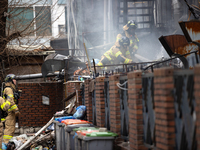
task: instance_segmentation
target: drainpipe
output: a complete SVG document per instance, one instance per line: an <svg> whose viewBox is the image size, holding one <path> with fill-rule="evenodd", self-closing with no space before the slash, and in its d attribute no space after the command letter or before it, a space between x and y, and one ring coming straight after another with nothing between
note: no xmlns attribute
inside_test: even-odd
<svg viewBox="0 0 200 150"><path fill-rule="evenodd" d="M42 73L36 73L38 74L34 74L20 75L16 76L17 81L18 80L31 79L39 78L43 78ZM47 74L47 77L51 77L54 76L59 75L59 72L55 72L54 74L51 73Z"/></svg>
<svg viewBox="0 0 200 150"><path fill-rule="evenodd" d="M106 44L107 30L107 0L104 0L104 44Z"/></svg>

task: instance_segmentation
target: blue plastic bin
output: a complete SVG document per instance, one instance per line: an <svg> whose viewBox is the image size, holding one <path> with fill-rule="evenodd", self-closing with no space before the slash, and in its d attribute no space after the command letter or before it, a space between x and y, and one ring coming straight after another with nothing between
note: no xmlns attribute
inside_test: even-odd
<svg viewBox="0 0 200 150"><path fill-rule="evenodd" d="M63 116L65 117L61 117L55 118L55 121L57 121L61 123L62 120L70 119L74 119L73 116Z"/></svg>
<svg viewBox="0 0 200 150"><path fill-rule="evenodd" d="M65 144L65 132L64 127L63 125L65 124L61 123L62 120L73 119L73 116L65 116L63 117L59 117L54 119L53 123L54 123L55 138L56 144L56 149L59 150L64 150L66 149Z"/></svg>

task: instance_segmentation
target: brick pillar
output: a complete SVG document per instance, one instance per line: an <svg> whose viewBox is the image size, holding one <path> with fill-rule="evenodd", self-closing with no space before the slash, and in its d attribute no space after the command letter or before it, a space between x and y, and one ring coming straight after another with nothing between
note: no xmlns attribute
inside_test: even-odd
<svg viewBox="0 0 200 150"><path fill-rule="evenodd" d="M82 82L78 82L74 83L75 90L77 99L76 107L77 107L81 105L82 105L82 99L80 85L81 87Z"/></svg>
<svg viewBox="0 0 200 150"><path fill-rule="evenodd" d="M92 81L89 79L87 80L85 80L85 104L87 111L87 120L91 122L92 122L92 118L93 120L92 115L92 94L89 90L89 83Z"/></svg>
<svg viewBox="0 0 200 150"><path fill-rule="evenodd" d="M82 102L81 91L80 87L82 83L81 81L79 82L78 82L69 81L65 83L65 88L64 97L66 98L71 95L75 92L76 92L76 98L78 95L78 99L75 104L77 108L79 105L82 105ZM65 101L65 106L69 105L69 101L67 101L66 103Z"/></svg>
<svg viewBox="0 0 200 150"><path fill-rule="evenodd" d="M97 126L100 127L105 127L105 106L104 91L104 81L105 77L100 77L96 78L96 85L95 89L96 95L96 109L97 119L96 117L97 121Z"/></svg>
<svg viewBox="0 0 200 150"><path fill-rule="evenodd" d="M200 91L199 93L200 89L200 64L199 64L195 66L194 71L194 92L196 93L194 93L196 104L196 109L195 107L196 115L196 135L197 145L197 149L200 149Z"/></svg>
<svg viewBox="0 0 200 150"><path fill-rule="evenodd" d="M65 88L66 86L65 97L66 98L74 92L75 92L75 90L74 83L73 83L69 81L67 82Z"/></svg>
<svg viewBox="0 0 200 150"><path fill-rule="evenodd" d="M121 122L120 117L121 117L120 112L120 100L119 89L116 84L119 83L119 75L114 75L109 77L109 90L110 106L110 129L111 131L116 133L120 135Z"/></svg>
<svg viewBox="0 0 200 150"><path fill-rule="evenodd" d="M78 89L78 103L77 104L78 106L83 104L82 99L81 93L81 89Z"/></svg>
<svg viewBox="0 0 200 150"><path fill-rule="evenodd" d="M143 141L143 115L142 106L143 108L142 101L142 97L141 93L142 85L142 72L140 71L136 71L128 73L128 95L129 113L129 134L130 150L143 150L148 149L144 146Z"/></svg>
<svg viewBox="0 0 200 150"><path fill-rule="evenodd" d="M109 79L109 90L110 108L110 131L117 133L120 136L115 140L114 145L114 149L116 150L120 150L120 147L117 145L120 144L122 142L121 135L121 122L120 105L120 100L119 89L116 84L119 83L119 79L120 75L116 74L117 75L110 76Z"/></svg>
<svg viewBox="0 0 200 150"><path fill-rule="evenodd" d="M65 83L64 94L64 99L65 99L69 96L75 92L75 90L74 83L73 83L69 81ZM65 102L64 100L64 105L65 107L69 105L69 101L67 101Z"/></svg>
<svg viewBox="0 0 200 150"><path fill-rule="evenodd" d="M174 78L173 80L174 69L172 68L164 68L160 69L155 69L154 74L154 92L155 112L155 119L156 117L155 126L156 148L158 149L165 150L175 149L175 116L174 99L172 91L174 87Z"/></svg>

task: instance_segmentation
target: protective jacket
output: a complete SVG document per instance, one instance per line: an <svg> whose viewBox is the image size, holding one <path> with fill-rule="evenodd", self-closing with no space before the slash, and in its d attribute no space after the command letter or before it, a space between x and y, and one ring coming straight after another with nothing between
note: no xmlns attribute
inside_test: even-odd
<svg viewBox="0 0 200 150"><path fill-rule="evenodd" d="M14 94L16 90L15 85L10 82L6 83L5 84L5 88L3 92L4 97L3 98L7 100L11 103L11 106L9 110L8 109L8 114L10 112L14 112L19 111L19 110L16 104L16 99L14 98Z"/></svg>
<svg viewBox="0 0 200 150"><path fill-rule="evenodd" d="M121 37L124 36L128 37L130 41L130 45L129 48L130 52L136 53L139 47L139 39L138 39L136 34L132 35L129 34L127 30L130 28L126 25L123 27L124 32L123 30L123 33L117 35L116 41L115 45L119 46L119 42L118 42Z"/></svg>
<svg viewBox="0 0 200 150"><path fill-rule="evenodd" d="M1 96L0 99L0 108L1 106L0 111L0 117L5 116L5 114L8 114L6 113L10 107L10 102L9 101L5 101ZM2 145L3 133L3 124L4 123L0 122L0 150L2 149Z"/></svg>
<svg viewBox="0 0 200 150"><path fill-rule="evenodd" d="M130 54L129 49L128 47L125 48L121 46L117 47L119 46L113 45L115 46L112 46L110 50L106 51L102 57L100 62L96 65L101 66L106 65L113 64L126 63L124 64L130 63L132 62Z"/></svg>
<svg viewBox="0 0 200 150"><path fill-rule="evenodd" d="M8 116L4 119L5 121L5 127L3 139L4 143L6 143L6 145L13 136L15 131L15 126L16 120L15 113L18 112L19 112L19 110L16 104L15 103L14 97L14 93L16 89L14 84L11 83L13 82L9 82L5 84L6 87L5 88L3 92L3 93L5 100L10 102L10 108L8 110ZM2 121L4 120L2 119L1 119Z"/></svg>

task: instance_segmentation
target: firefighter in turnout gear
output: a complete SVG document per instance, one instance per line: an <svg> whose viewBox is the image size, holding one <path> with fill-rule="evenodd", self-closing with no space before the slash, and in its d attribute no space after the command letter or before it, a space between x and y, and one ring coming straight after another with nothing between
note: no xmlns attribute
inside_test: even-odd
<svg viewBox="0 0 200 150"><path fill-rule="evenodd" d="M2 118L7 116L8 115L7 112L10 107L10 102L9 101L5 101L1 96L0 98L0 108L1 106L0 111L0 117ZM0 125L0 150L2 149L2 145L3 133L3 124L1 120Z"/></svg>
<svg viewBox="0 0 200 150"><path fill-rule="evenodd" d="M137 61L137 60L134 56L134 54L136 54L138 50L139 46L139 40L136 35L135 33L135 29L136 30L138 26L136 22L134 20L130 20L123 28L123 33L117 35L116 43L117 42L118 42L121 37L124 36L128 37L130 41L130 45L129 47L130 53L131 53L133 58L131 58L135 61Z"/></svg>
<svg viewBox="0 0 200 150"><path fill-rule="evenodd" d="M15 96L16 90L16 76L13 74L8 74L5 79L5 87L3 91L3 97L5 100L10 102L10 108L8 110L8 115L5 119L5 128L3 138L3 142L6 144L8 144L9 140L13 137L15 130L16 116L20 115L19 114L19 110L16 104L18 102L14 101L16 100ZM3 118L2 121L4 120Z"/></svg>
<svg viewBox="0 0 200 150"><path fill-rule="evenodd" d="M121 37L115 45L110 48L110 50L106 51L103 55L101 59L97 65L98 66L108 65L113 64L125 63L124 64L132 63L132 60L130 55L129 48L130 43L129 38L128 38L124 36L122 37ZM100 69L100 67L96 67L99 69ZM102 66L101 68L103 68Z"/></svg>

